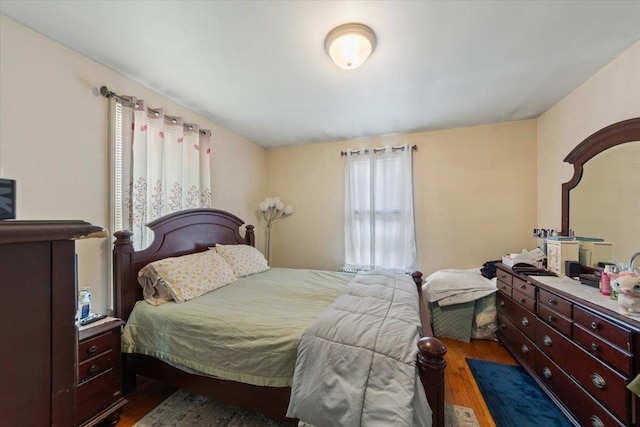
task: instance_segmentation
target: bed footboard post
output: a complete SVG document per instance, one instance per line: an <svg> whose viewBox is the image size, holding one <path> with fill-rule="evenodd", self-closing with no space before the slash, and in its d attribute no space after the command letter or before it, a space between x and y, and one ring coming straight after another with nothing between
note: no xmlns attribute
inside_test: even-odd
<svg viewBox="0 0 640 427"><path fill-rule="evenodd" d="M444 427L444 370L447 364L444 356L447 350L443 343L439 340L433 337L423 337L418 342L417 346L419 350L418 355L418 364L420 377L429 403L433 412L433 427Z"/></svg>
<svg viewBox="0 0 640 427"><path fill-rule="evenodd" d="M439 340L433 337L433 332L430 322L430 314L428 305L422 294L423 275L420 271L412 272L412 277L417 287L419 302L420 315L423 337L417 342L418 352L418 364L419 374L430 406L433 412L433 427L444 427L444 386L445 382L444 371L447 364L444 357L447 351L446 346Z"/></svg>

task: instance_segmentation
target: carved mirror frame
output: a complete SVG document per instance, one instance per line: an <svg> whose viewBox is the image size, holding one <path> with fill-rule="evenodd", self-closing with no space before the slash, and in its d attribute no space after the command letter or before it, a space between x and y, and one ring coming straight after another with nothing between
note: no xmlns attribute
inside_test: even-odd
<svg viewBox="0 0 640 427"><path fill-rule="evenodd" d="M564 161L574 165L574 173L572 178L567 182L562 184L562 235L568 235L570 227L569 219L570 209L570 191L578 185L582 177L584 164L589 160L600 153L612 147L622 144L635 141L640 141L640 117L637 117L612 124L596 132L588 137L579 144L565 157Z"/></svg>

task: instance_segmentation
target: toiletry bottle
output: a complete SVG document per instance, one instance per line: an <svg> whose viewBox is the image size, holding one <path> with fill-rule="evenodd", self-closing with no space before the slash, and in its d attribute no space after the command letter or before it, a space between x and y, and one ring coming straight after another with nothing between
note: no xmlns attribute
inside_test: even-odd
<svg viewBox="0 0 640 427"><path fill-rule="evenodd" d="M609 273L613 271L610 265L606 265L604 270L601 276L601 293L606 296L610 296L611 294L610 278Z"/></svg>
<svg viewBox="0 0 640 427"><path fill-rule="evenodd" d="M89 288L84 288L79 292L78 305L78 314L77 316L79 320L88 317L91 312L91 294Z"/></svg>

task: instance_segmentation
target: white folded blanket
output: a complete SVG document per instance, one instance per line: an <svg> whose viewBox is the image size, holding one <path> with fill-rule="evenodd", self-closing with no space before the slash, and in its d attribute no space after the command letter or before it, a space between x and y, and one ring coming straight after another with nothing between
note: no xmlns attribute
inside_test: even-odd
<svg viewBox="0 0 640 427"><path fill-rule="evenodd" d="M427 277L423 286L423 293L429 302L437 302L439 306L444 306L463 303L473 301L493 293L497 291L496 279L486 279L480 272L479 268L472 269L446 269L435 272Z"/></svg>

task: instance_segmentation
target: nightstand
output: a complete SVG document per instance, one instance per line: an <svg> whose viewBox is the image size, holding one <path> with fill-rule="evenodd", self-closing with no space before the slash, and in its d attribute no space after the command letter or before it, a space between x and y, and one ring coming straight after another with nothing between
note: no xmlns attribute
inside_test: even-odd
<svg viewBox="0 0 640 427"><path fill-rule="evenodd" d="M118 423L122 407L128 402L122 397L121 374L121 329L124 322L118 319L107 318L92 324L79 328L78 344L76 402L76 411L75 416L76 424L85 427L95 426L100 424L114 426Z"/></svg>

